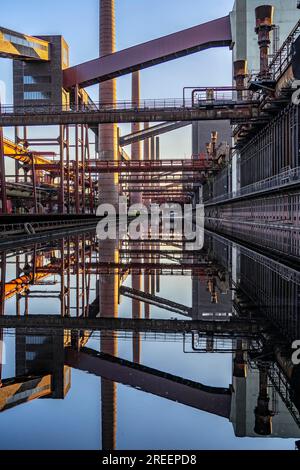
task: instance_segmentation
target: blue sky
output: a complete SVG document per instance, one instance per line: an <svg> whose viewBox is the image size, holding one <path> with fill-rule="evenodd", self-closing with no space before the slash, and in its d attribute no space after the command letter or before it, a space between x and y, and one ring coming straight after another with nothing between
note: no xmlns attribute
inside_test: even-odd
<svg viewBox="0 0 300 470"><path fill-rule="evenodd" d="M32 35L47 34L62 34L70 45L71 65L98 57L98 0L46 0L42 2L38 0L1 0L1 26ZM234 0L212 0L208 2L196 0L116 0L117 49L121 49L226 15L232 8ZM231 52L223 48L198 53L191 56L148 69L141 72L141 88L142 98L181 98L183 86L231 85ZM162 153L167 157L189 157L191 152L190 130L183 129L162 138ZM6 102L12 104L12 80L11 75L12 65L10 61L0 60L0 80L4 81L7 87ZM130 75L118 80L118 100L130 99ZM87 89L93 98L97 99L98 86ZM125 133L128 127L123 129Z"/></svg>

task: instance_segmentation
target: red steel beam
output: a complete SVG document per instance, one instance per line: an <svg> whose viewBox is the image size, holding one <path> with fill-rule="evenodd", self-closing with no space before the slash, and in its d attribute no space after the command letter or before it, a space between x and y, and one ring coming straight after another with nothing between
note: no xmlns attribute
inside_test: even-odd
<svg viewBox="0 0 300 470"><path fill-rule="evenodd" d="M109 162L91 161L88 170L93 173L102 172L117 172L124 173L128 172L149 173L166 171L170 172L197 171L213 170L215 166L213 162L208 160L184 160L174 159L172 160L143 161Z"/></svg>
<svg viewBox="0 0 300 470"><path fill-rule="evenodd" d="M230 417L232 394L231 387L227 388L221 388L208 386L167 373L115 357L100 353L90 349L84 349L79 352L69 349L65 350L66 364L72 367L109 380L133 387L142 391L195 408L202 411L226 418Z"/></svg>
<svg viewBox="0 0 300 470"><path fill-rule="evenodd" d="M186 160L172 159L174 160L145 161L101 161L91 160L86 166L86 172L91 173L149 173L166 171L171 172L199 172L208 170L212 171L218 168L212 160L190 160L192 159ZM48 164L36 164L36 169L40 170L58 172L60 167L58 163Z"/></svg>
<svg viewBox="0 0 300 470"><path fill-rule="evenodd" d="M210 48L231 46L232 40L230 17L226 16L212 21L141 44L81 64L64 70L63 75L64 87L68 89L76 86L85 87L116 78L123 75L149 67L204 50Z"/></svg>

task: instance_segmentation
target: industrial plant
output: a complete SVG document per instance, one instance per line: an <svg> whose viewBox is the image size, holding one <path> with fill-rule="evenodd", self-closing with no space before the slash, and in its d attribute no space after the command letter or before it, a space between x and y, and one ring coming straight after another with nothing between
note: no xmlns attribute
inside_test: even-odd
<svg viewBox="0 0 300 470"><path fill-rule="evenodd" d="M23 416L31 420L37 404L46 424L52 412L58 428L66 424L68 437L48 435L47 448L114 450L168 448L208 450L300 449L300 362L295 361L295 342L300 340L300 3L295 0L273 0L267 5L258 0L235 0L228 15L162 36L143 43L117 50L117 17L119 0L93 0L99 11L99 57L76 65L70 61L72 47L59 29L56 35L30 35L31 31L14 31L0 24L0 58L11 61L13 104L0 97L0 434L9 426L21 433ZM181 83L181 98L142 98L143 70L180 59L193 54L200 62L207 50L216 48L232 55L230 83L215 87L213 62L210 83L194 86L196 78L190 70L190 83ZM165 157L161 141L181 129L190 146L190 156ZM37 431L29 431L21 445L7 434L0 449L44 449L46 442ZM122 219L120 201L126 206L126 232L105 239L99 237L99 226L105 227L111 207L118 223ZM191 241L181 229L187 213L202 245L190 250ZM126 100L118 99L117 79L127 75L131 81L131 96ZM146 231L141 229L141 213L159 209L157 227L147 214ZM78 415L78 428L89 429L78 437L69 410ZM141 238L132 237L127 224L133 223ZM97 100L89 88L95 84L99 89ZM170 219L165 225L163 208L169 211ZM124 124L131 125L129 133L124 133ZM210 442L205 435L213 428ZM182 209L179 224L175 214ZM173 423L182 423L181 433Z"/></svg>

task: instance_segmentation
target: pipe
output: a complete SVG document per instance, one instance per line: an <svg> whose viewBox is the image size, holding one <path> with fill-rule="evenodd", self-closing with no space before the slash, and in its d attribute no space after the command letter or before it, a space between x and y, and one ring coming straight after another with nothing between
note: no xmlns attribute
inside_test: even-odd
<svg viewBox="0 0 300 470"><path fill-rule="evenodd" d="M237 93L237 99L239 100L243 100L243 91L245 87L245 78L247 77L248 73L248 65L247 60L238 60L233 63L234 69L234 79L236 83Z"/></svg>
<svg viewBox="0 0 300 470"><path fill-rule="evenodd" d="M140 101L140 75L139 71L132 73L132 105L135 107L139 107ZM142 161L141 143L140 141L136 142L132 143L131 148L131 157L132 161ZM131 200L132 204L142 204L142 192L138 192L131 195ZM134 122L131 126L131 133L139 132L141 129L140 123Z"/></svg>
<svg viewBox="0 0 300 470"><path fill-rule="evenodd" d="M263 5L255 8L256 22L256 26L255 31L258 36L258 42L260 50L260 78L268 78L268 62L269 50L271 42L270 37L270 33L274 28L273 20L274 16L274 7L270 5Z"/></svg>

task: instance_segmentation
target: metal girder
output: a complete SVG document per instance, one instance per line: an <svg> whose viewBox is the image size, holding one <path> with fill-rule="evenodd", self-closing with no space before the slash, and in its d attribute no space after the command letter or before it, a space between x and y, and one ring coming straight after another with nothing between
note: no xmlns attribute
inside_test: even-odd
<svg viewBox="0 0 300 470"><path fill-rule="evenodd" d="M0 57L4 58L24 60L28 60L47 61L50 59L50 47L48 42L44 40L34 37L26 35L4 28L0 27Z"/></svg>
<svg viewBox="0 0 300 470"><path fill-rule="evenodd" d="M230 17L227 16L181 31L120 51L84 63L67 69L63 73L64 87L67 89L77 86L84 87L89 86L149 67L210 48L215 47L229 47L232 42L231 26Z"/></svg>
<svg viewBox="0 0 300 470"><path fill-rule="evenodd" d="M137 290L125 286L121 287L119 291L121 295L156 306L163 309L186 316L191 316L192 309L186 306L164 298L148 293Z"/></svg>
<svg viewBox="0 0 300 470"><path fill-rule="evenodd" d="M32 156L35 164L51 164L51 160L50 160L44 156L39 152L31 151L25 148L20 144L15 143L4 137L4 155L12 158L23 163L30 164L32 163ZM54 157L56 153L52 152L47 152L46 155Z"/></svg>
<svg viewBox="0 0 300 470"><path fill-rule="evenodd" d="M13 407L32 400L44 397L51 396L52 390L52 377L49 373L45 375L37 377L30 377L6 379L1 381L0 394L0 413ZM25 390L27 394L23 394Z"/></svg>
<svg viewBox="0 0 300 470"><path fill-rule="evenodd" d="M180 122L171 123L167 122L156 125L149 128L143 129L137 132L122 136L119 140L119 144L121 147L129 145L133 143L137 142L167 133L192 124L192 122L184 121L183 122L179 121Z"/></svg>
<svg viewBox="0 0 300 470"><path fill-rule="evenodd" d="M81 108L77 110L67 109L65 110L61 107L51 106L39 106L15 108L16 107L4 107L0 116L0 126L4 127L19 126L45 126L50 125L85 124L89 126L95 126L99 124L117 123L179 121L230 120L234 125L241 122L248 122L259 117L258 102L237 102L232 100L221 103L216 102L205 105L193 106L184 106L181 101L172 105L156 104L138 108L132 107L132 103L116 105L104 106L97 109Z"/></svg>
<svg viewBox="0 0 300 470"><path fill-rule="evenodd" d="M106 354L85 348L78 352L68 348L65 352L66 364L73 368L78 369L108 380L128 385L145 392L149 393L210 413L227 418L230 418L232 388L222 388L212 387L177 376Z"/></svg>
<svg viewBox="0 0 300 470"><path fill-rule="evenodd" d="M109 318L63 317L59 315L30 315L26 316L4 315L0 317L0 328L32 328L36 329L40 328L61 331L62 335L66 329L99 331L126 331L171 333L198 332L210 334L222 334L232 336L256 336L261 333L266 331L268 327L266 323L260 317L259 322L244 320L217 321L187 320L136 319L126 318Z"/></svg>
<svg viewBox="0 0 300 470"><path fill-rule="evenodd" d="M196 160L188 159L184 160L176 159L171 160L143 161L135 161L131 160L127 161L108 161L92 160L86 165L85 170L91 173L139 173L148 174L165 172L167 171L171 173L194 172L200 172L209 170L211 171L217 168L215 164L212 160ZM52 164L46 164L36 165L36 169L51 171L58 171L59 167L57 163Z"/></svg>

